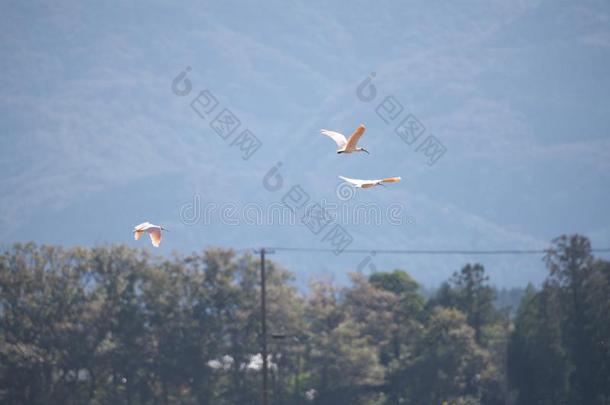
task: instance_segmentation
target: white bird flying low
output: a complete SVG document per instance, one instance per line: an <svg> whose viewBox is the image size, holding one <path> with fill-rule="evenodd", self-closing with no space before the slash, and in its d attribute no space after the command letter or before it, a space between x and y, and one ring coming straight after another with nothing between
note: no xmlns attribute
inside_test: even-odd
<svg viewBox="0 0 610 405"><path fill-rule="evenodd" d="M141 236L146 231L149 235L153 246L159 247L162 237L161 230L167 231L167 229L157 225L152 224L148 222L144 222L134 227L133 231L135 240L139 240Z"/></svg>
<svg viewBox="0 0 610 405"><path fill-rule="evenodd" d="M324 129L321 129L321 133L329 137L334 140L338 147L337 153L342 153L363 152L370 153L365 148L361 147L357 147L357 143L366 130L364 124L361 124L353 133L348 139L342 134L337 132Z"/></svg>
<svg viewBox="0 0 610 405"><path fill-rule="evenodd" d="M349 183L358 188L369 188L380 185L383 185L384 182L392 183L393 182L399 182L401 179L401 177L394 177L372 180L364 180L347 178L342 176L338 176L343 180Z"/></svg>

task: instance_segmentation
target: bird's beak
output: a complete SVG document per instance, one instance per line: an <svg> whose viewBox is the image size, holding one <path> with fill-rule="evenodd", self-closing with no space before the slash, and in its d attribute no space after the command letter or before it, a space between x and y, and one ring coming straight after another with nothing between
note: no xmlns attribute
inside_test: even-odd
<svg viewBox="0 0 610 405"><path fill-rule="evenodd" d="M162 230L169 232L169 230L165 228L161 227Z"/></svg>
<svg viewBox="0 0 610 405"><path fill-rule="evenodd" d="M361 149L368 154L370 154L369 151L364 148Z"/></svg>

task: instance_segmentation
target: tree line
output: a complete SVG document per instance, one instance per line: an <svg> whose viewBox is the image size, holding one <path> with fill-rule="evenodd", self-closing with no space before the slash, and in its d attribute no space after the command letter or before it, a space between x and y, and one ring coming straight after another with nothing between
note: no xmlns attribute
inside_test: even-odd
<svg viewBox="0 0 610 405"><path fill-rule="evenodd" d="M306 294L295 289L293 273L273 262L267 262L270 402L276 404L610 404L610 262L592 257L589 239L578 234L556 238L544 259L549 272L546 281L539 287L528 286L517 308L503 308L481 264L467 264L432 294L423 295L420 286L406 271L398 270L369 274L352 273L347 287L323 281L312 282ZM66 249L30 243L4 248L0 254L0 404L260 404L261 387L259 258L222 249L164 258L123 246Z"/></svg>

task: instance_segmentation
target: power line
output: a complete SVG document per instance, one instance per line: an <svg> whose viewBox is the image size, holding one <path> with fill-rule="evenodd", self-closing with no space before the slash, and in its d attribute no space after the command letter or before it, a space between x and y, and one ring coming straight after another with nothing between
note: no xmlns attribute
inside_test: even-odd
<svg viewBox="0 0 610 405"><path fill-rule="evenodd" d="M260 270L261 282L261 291L260 295L261 299L261 329L262 359L262 390L261 401L262 405L268 405L268 386L267 341L266 316L266 281L265 258L265 253L273 253L266 250L268 249L262 248L259 251L260 255L261 271Z"/></svg>
<svg viewBox="0 0 610 405"><path fill-rule="evenodd" d="M528 255L547 254L551 249L535 249L531 250L523 249L506 249L484 250L453 250L417 249L346 249L338 252L342 254L391 254L432 255ZM303 252L332 253L337 252L336 249L326 248L294 247L281 247L267 247L267 251ZM610 252L610 248L600 248L589 250L593 253ZM239 249L235 251L252 251L258 249Z"/></svg>

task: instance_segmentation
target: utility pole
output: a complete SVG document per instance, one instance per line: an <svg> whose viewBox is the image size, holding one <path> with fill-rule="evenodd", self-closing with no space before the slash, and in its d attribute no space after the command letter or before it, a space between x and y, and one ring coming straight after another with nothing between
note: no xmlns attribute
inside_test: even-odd
<svg viewBox="0 0 610 405"><path fill-rule="evenodd" d="M293 394L297 405L301 403L300 396L300 386L301 364L301 354L300 349L297 354L297 373L295 376L295 387L294 392Z"/></svg>
<svg viewBox="0 0 610 405"><path fill-rule="evenodd" d="M293 394L295 400L297 405L301 403L300 390L301 361L301 352L300 347L297 353L297 372L295 375L294 382L295 388ZM310 338L307 336L302 334L298 335L292 334L293 335L288 335L284 333L272 333L271 335L272 339L278 341L282 341L290 337L295 342L301 347Z"/></svg>
<svg viewBox="0 0 610 405"><path fill-rule="evenodd" d="M268 251L264 248L261 248L259 252L260 253L261 269L261 335L262 343L261 341L262 351L262 397L261 401L262 405L268 405L268 377L267 340L266 317L266 280L265 257L265 253L273 253L273 251Z"/></svg>

